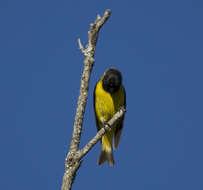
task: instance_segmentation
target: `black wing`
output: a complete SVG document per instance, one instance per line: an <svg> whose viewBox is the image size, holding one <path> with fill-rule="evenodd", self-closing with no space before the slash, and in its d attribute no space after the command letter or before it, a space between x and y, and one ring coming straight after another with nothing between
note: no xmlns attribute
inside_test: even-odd
<svg viewBox="0 0 203 190"><path fill-rule="evenodd" d="M120 140L120 138L122 131L124 121L125 113L121 119L121 121L117 124L115 133L114 138L114 148L117 148ZM124 96L124 107L126 110L126 94L125 89L123 86Z"/></svg>

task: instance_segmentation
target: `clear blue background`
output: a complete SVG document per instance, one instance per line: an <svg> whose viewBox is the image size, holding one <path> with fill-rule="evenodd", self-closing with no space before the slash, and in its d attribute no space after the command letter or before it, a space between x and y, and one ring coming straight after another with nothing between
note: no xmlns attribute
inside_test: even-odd
<svg viewBox="0 0 203 190"><path fill-rule="evenodd" d="M25 190L46 189L60 189L64 170L64 162L71 138L83 63L83 57L77 45L77 38L81 37L82 43L86 44L89 24L95 20L97 13L102 15L108 7L112 10L111 18L104 26L101 31L96 49L95 64L91 77L88 100L81 143L82 148L96 133L92 102L92 95L95 83L107 68L114 67L120 69L123 74L127 95L127 112L124 129L119 148L114 153L116 165L112 168L107 165L97 166L97 161L101 146L97 144L85 158L76 178L73 189L94 189L101 190L105 189L166 190L203 190L203 103L202 99L203 95L203 0L172 0L168 1L158 0L118 1L106 0L102 1L88 0L37 0L33 1L21 0L0 0L0 151L0 189L4 190L17 189Z"/></svg>

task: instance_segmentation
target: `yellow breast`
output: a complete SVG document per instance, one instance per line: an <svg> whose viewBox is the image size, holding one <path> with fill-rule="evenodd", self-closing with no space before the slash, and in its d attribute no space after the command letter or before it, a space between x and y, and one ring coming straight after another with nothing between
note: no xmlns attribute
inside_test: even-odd
<svg viewBox="0 0 203 190"><path fill-rule="evenodd" d="M95 91L95 109L97 117L101 122L105 122L112 118L113 116L124 103L124 96L123 90L122 86L121 89L119 91L112 95L104 90L102 86L102 82L100 80L97 84Z"/></svg>

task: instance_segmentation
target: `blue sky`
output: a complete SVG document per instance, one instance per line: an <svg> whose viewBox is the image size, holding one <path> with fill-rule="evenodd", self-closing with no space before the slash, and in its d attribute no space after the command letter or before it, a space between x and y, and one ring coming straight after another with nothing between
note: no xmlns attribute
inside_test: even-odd
<svg viewBox="0 0 203 190"><path fill-rule="evenodd" d="M117 1L108 0L98 1L88 0L84 1L80 0L41 0L29 1L0 0L0 7L0 111L0 189L60 189L64 170L64 160L69 147L71 137L83 63L83 57L77 45L77 38L81 38L84 45L87 41L87 33L90 23L94 21L97 14L103 14L106 9L112 9L111 17L101 30L96 50L95 63L90 82L89 95L85 116L81 145L84 146L96 133L92 101L92 95L95 83L107 68L116 66L122 73L127 95L127 112L121 141L118 149L114 153L116 165L112 168L107 165L97 166L97 161L100 150L100 144L96 145L84 159L73 186L73 190L86 189L99 189L179 190L203 189L203 153L202 149L203 141L203 123L202 119L203 109L203 90L202 86L203 78L202 72L203 68L203 2L195 0L179 0L163 1L159 0Z"/></svg>

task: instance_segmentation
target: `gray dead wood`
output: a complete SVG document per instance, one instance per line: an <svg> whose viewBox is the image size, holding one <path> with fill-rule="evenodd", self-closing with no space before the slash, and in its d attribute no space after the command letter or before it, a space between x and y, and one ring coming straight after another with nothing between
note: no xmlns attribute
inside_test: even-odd
<svg viewBox="0 0 203 190"><path fill-rule="evenodd" d="M79 146L82 129L83 121L85 110L88 95L88 91L89 81L91 73L94 63L94 58L97 40L100 29L110 16L111 12L110 10L106 10L102 18L98 15L94 23L90 25L90 29L88 32L88 43L85 49L79 38L78 40L79 47L84 56L84 66L82 75L81 79L80 92L78 100L76 113L73 130L72 138L69 151L66 157L65 164L65 170L63 178L61 190L70 190L75 179L76 173L80 166L82 161L81 159L86 155L89 151L101 138L106 132L110 130L114 123L118 121L125 113L125 109L122 107L114 116L96 135L93 139L89 141L85 147L79 150Z"/></svg>

